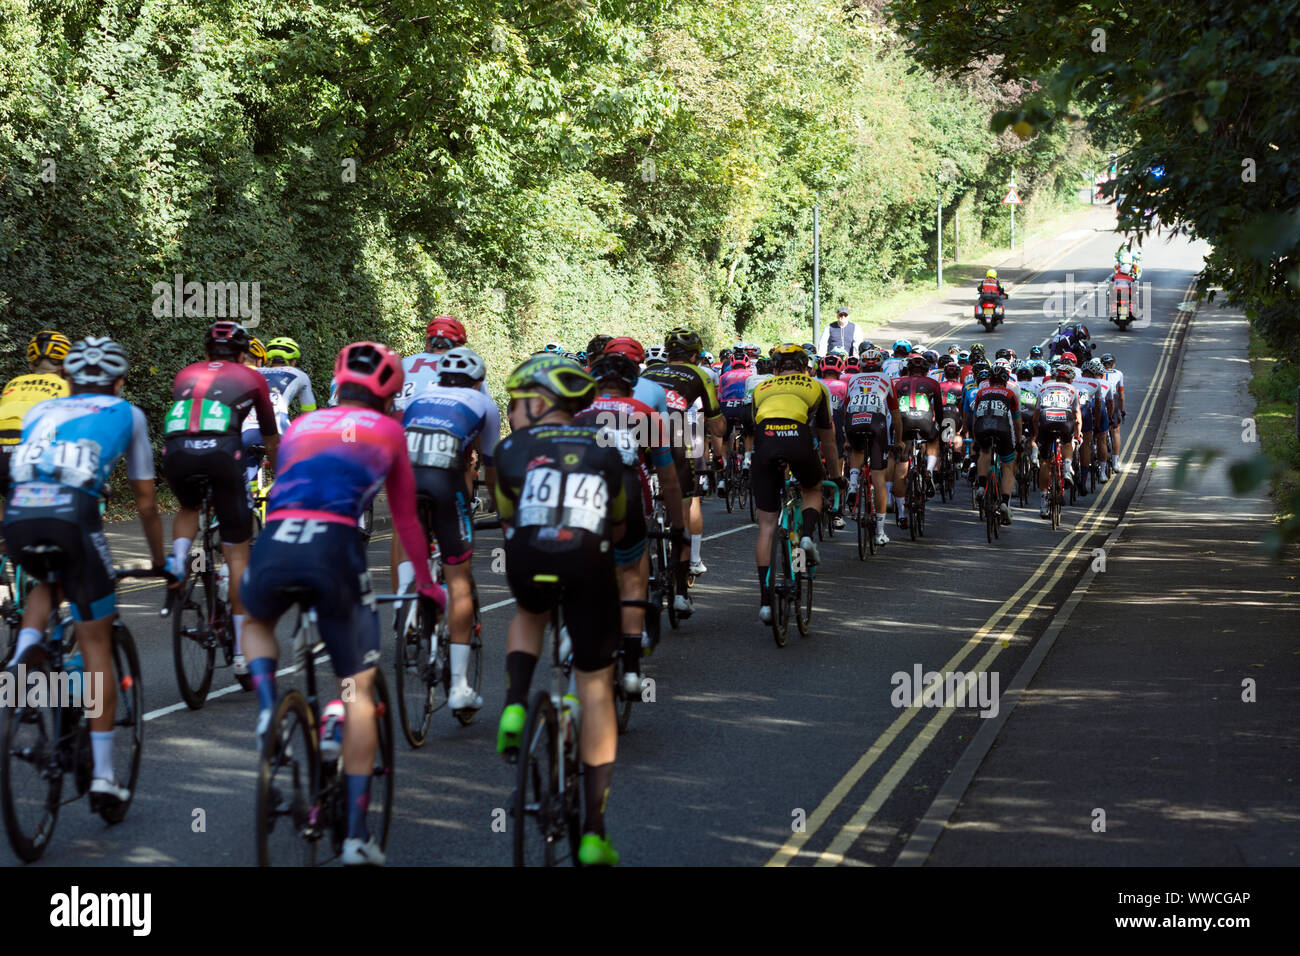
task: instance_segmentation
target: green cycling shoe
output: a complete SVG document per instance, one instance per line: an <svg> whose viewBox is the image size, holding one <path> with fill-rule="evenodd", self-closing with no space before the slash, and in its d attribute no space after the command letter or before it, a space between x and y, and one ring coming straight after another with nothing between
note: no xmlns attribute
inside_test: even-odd
<svg viewBox="0 0 1300 956"><path fill-rule="evenodd" d="M620 858L618 853L607 838L603 838L594 832L590 832L583 835L578 854L579 863L584 866L612 866L617 864Z"/></svg>
<svg viewBox="0 0 1300 956"><path fill-rule="evenodd" d="M520 739L526 718L526 711L521 704L508 705L503 711L500 720L498 731L498 753L504 755L511 751L517 751L520 746Z"/></svg>

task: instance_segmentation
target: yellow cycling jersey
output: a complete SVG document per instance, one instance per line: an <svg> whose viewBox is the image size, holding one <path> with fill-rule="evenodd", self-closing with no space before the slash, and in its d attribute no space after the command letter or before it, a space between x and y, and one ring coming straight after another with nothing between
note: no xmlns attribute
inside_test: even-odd
<svg viewBox="0 0 1300 956"><path fill-rule="evenodd" d="M11 380L0 395L0 445L19 444L21 437L22 421L27 411L41 401L70 394L67 383L62 377L52 374L28 374L18 376Z"/></svg>
<svg viewBox="0 0 1300 956"><path fill-rule="evenodd" d="M790 420L804 424L809 424L818 429L830 429L833 423L830 414L830 396L825 384L805 373L773 375L756 387L753 392L755 423L762 423L769 419Z"/></svg>

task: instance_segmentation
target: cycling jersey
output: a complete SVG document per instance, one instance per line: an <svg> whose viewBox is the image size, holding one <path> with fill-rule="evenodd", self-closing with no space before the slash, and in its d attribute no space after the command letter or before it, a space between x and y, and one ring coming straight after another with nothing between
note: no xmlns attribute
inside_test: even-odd
<svg viewBox="0 0 1300 956"><path fill-rule="evenodd" d="M846 387L845 405L847 418L846 425L850 428L866 424L876 415L886 415L890 412L898 409L898 399L893 387L892 379L883 372L867 372L854 375L849 378Z"/></svg>
<svg viewBox="0 0 1300 956"><path fill-rule="evenodd" d="M1040 424L1052 426L1067 426L1073 431L1076 413L1080 405L1080 394L1072 383L1058 381L1048 381L1040 388L1038 396L1038 408Z"/></svg>
<svg viewBox="0 0 1300 956"><path fill-rule="evenodd" d="M1080 395L1080 407L1082 415L1082 430L1085 434L1094 430L1109 430L1104 381L1082 377L1073 382Z"/></svg>
<svg viewBox="0 0 1300 956"><path fill-rule="evenodd" d="M244 417L252 411L257 413L261 432L265 437L278 434L267 381L255 370L238 363L222 361L204 361L187 366L176 376L173 386L173 403L164 421L164 436L169 439L185 435L239 435Z"/></svg>
<svg viewBox="0 0 1300 956"><path fill-rule="evenodd" d="M299 368L291 366L271 366L254 369L266 379L279 433L283 433L288 428L290 408L296 400L304 413L316 409L316 400L307 374ZM243 430L247 431L260 426L254 410L244 422Z"/></svg>
<svg viewBox="0 0 1300 956"><path fill-rule="evenodd" d="M1018 392L1008 387L993 385L986 385L976 393L973 415L975 422L975 433L990 430L1003 430L1012 431L1020 416Z"/></svg>
<svg viewBox="0 0 1300 956"><path fill-rule="evenodd" d="M402 390L393 403L395 410L402 411L418 393L438 384L438 367L443 353L422 352L403 358L404 382ZM489 395L485 380L479 384L479 390ZM331 395L335 395L336 387L332 382Z"/></svg>
<svg viewBox="0 0 1300 956"><path fill-rule="evenodd" d="M642 373L641 378L660 384L667 391L677 393L682 404L681 412L689 408L697 401L701 401L705 419L710 420L720 415L721 410L713 381L705 371L697 366L678 363L653 365ZM671 409L673 404L669 395Z"/></svg>
<svg viewBox="0 0 1300 956"><path fill-rule="evenodd" d="M882 364L882 372L887 375L892 379L897 378L902 374L903 368L906 362L906 357L898 358L892 357L884 360Z"/></svg>
<svg viewBox="0 0 1300 956"><path fill-rule="evenodd" d="M830 405L832 417L838 427L842 430L847 399L847 381L842 378L823 378L819 380L827 389L830 399Z"/></svg>
<svg viewBox="0 0 1300 956"><path fill-rule="evenodd" d="M491 398L477 389L433 385L417 393L403 411L402 423L407 433L407 444L412 466L464 471L469 449L478 441L484 464L491 465L500 433L499 410Z"/></svg>
<svg viewBox="0 0 1300 956"><path fill-rule="evenodd" d="M743 402L747 394L746 383L757 373L751 368L742 368L738 369L732 369L722 374L719 383L718 398L724 405L730 402Z"/></svg>
<svg viewBox="0 0 1300 956"><path fill-rule="evenodd" d="M38 403L49 399L69 395L68 383L58 375L42 373L17 376L6 385L0 398L0 445L17 445L21 439L23 419L26 413Z"/></svg>
<svg viewBox="0 0 1300 956"><path fill-rule="evenodd" d="M633 390L633 398L646 405L659 416L666 416L668 412L667 393L664 387L655 382L643 378L639 378Z"/></svg>
<svg viewBox="0 0 1300 956"><path fill-rule="evenodd" d="M820 430L832 428L831 399L825 384L805 373L774 375L755 388L753 396L756 423L761 425L770 419L776 419L806 424Z"/></svg>
<svg viewBox="0 0 1300 956"><path fill-rule="evenodd" d="M744 401L752 406L754 390L764 382L773 377L771 373L764 374L756 373L746 380Z"/></svg>

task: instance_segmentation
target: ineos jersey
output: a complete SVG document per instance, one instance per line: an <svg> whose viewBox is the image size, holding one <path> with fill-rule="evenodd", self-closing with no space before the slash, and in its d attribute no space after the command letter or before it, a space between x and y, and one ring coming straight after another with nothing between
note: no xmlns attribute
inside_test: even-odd
<svg viewBox="0 0 1300 956"><path fill-rule="evenodd" d="M627 507L621 452L600 429L575 425L534 425L516 430L498 445L496 500L499 515L511 525L506 535L510 541L522 537L522 543L532 550L557 554L597 551L606 552L611 546L612 526L625 520Z"/></svg>
<svg viewBox="0 0 1300 956"><path fill-rule="evenodd" d="M140 409L118 397L99 394L82 394L39 402L25 416L21 442L11 457L10 476L15 487L10 501L17 506L36 507L55 504L51 497L60 495L59 485L99 497L119 459L126 455L128 480L154 479L153 458L145 418Z"/></svg>
<svg viewBox="0 0 1300 956"><path fill-rule="evenodd" d="M278 434L267 381L253 369L237 363L221 361L204 361L187 366L176 376L173 387L173 403L164 422L164 435L169 438L178 435L217 434L240 434L244 418L251 412L256 412L261 432L265 437Z"/></svg>

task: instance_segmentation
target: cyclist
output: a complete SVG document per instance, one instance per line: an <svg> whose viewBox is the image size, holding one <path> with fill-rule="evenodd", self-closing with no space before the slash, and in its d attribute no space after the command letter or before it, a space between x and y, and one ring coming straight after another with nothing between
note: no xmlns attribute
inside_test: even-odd
<svg viewBox="0 0 1300 956"><path fill-rule="evenodd" d="M615 554L623 545L627 503L621 454L600 430L573 424L573 417L591 403L598 386L588 373L557 355L532 356L512 372L507 381L508 415L514 431L498 445L497 511L508 528L505 541L507 579L517 604L508 632L506 661L507 693L498 733L498 752L518 752L533 672L541 651L543 633L558 599L562 605L582 714L579 748L582 763L585 812L579 861L585 865L618 863L618 855L606 835L605 814L617 749L617 727L613 698L613 659L619 649L620 603ZM564 588L561 597L545 585L548 580Z"/></svg>
<svg viewBox="0 0 1300 956"><path fill-rule="evenodd" d="M750 424L742 470L747 473L751 468L754 439L753 396L754 390L764 381L772 377L772 360L768 357L759 357L753 361L756 373L746 381L745 391L746 419Z"/></svg>
<svg viewBox="0 0 1300 956"><path fill-rule="evenodd" d="M667 363L647 367L641 377L661 385L667 393L673 437L673 455L685 504L687 527L690 538L688 569L686 554L681 555L676 565L677 593L675 601L680 616L693 614L693 604L687 595L687 574L703 574L706 569L702 562L703 519L693 461L700 457L698 434L688 436L686 411L698 400L702 403L701 415L717 461L721 462L724 456L722 438L725 432L725 422L712 380L694 361L703 348L698 334L683 328L675 328L666 335L664 346Z"/></svg>
<svg viewBox="0 0 1300 956"><path fill-rule="evenodd" d="M908 469L908 459L904 443L915 437L925 442L925 493L927 498L933 497L935 490L933 475L937 462L939 447L939 431L937 415L942 403L939 384L927 376L928 367L925 357L913 352L909 357L904 376L895 379L893 383L899 401L902 429L898 434L898 467L895 472L894 493L899 528L907 528L905 492Z"/></svg>
<svg viewBox="0 0 1300 956"><path fill-rule="evenodd" d="M909 341L901 339L894 343L891 357L885 361L882 368L885 374L892 378L902 377L904 367L907 361L907 356L912 352L912 347Z"/></svg>
<svg viewBox="0 0 1300 956"><path fill-rule="evenodd" d="M265 364L266 356L266 350L264 346L258 338L252 336L250 343L245 363L251 367L260 369Z"/></svg>
<svg viewBox="0 0 1300 956"><path fill-rule="evenodd" d="M461 346L439 355L437 383L418 391L403 411L402 423L415 478L417 499L425 499L430 524L423 529L427 541L436 539L447 587L451 677L447 704L453 713L479 710L483 700L470 686L467 677L473 621L472 567L473 537L471 489L466 480L466 460L475 449L483 461L489 494L495 489L494 451L500 434L500 417L495 401L479 389L486 376L486 365L476 351ZM396 592L404 594L415 577L414 563L404 559L396 568Z"/></svg>
<svg viewBox="0 0 1300 956"><path fill-rule="evenodd" d="M266 453L274 468L279 439L266 379L243 363L250 346L250 337L244 327L232 321L220 319L211 326L205 338L206 361L190 364L175 376L172 392L173 402L164 424L163 472L181 507L173 522L173 551L169 569L177 578L183 578L191 543L197 532L203 496L199 478L208 480L219 524L222 549L230 573L229 596L235 628L235 675L249 674L242 648L244 609L238 584L247 564L253 527L251 506L245 481L241 424L250 411L256 412Z"/></svg>
<svg viewBox="0 0 1300 956"><path fill-rule="evenodd" d="M112 559L103 531L99 503L110 475L123 457L154 567L162 566L164 555L161 519L156 505L153 457L146 421L141 410L119 397L130 363L121 345L106 337L86 337L62 352L64 372L71 384L71 394L38 403L26 415L22 439L12 460L12 485L3 525L12 551L25 566L22 550L27 546L55 544L63 551L65 564L59 574L59 589L70 603L77 641L92 688L102 688L99 713L89 719L93 768L90 797L92 811L111 811L131 798L130 791L116 780L112 765L117 685L112 677L111 630L116 608ZM43 628L58 598L49 585L41 583L29 594L14 658L42 639ZM40 573L38 568L26 566L28 573Z"/></svg>
<svg viewBox="0 0 1300 956"><path fill-rule="evenodd" d="M836 451L842 455L845 441L845 408L847 393L847 381L844 376L845 368L844 355L836 353L827 356L820 361L820 379L827 388L831 398L831 409L836 435ZM843 517L836 515L835 520L835 527L841 529L844 525Z"/></svg>
<svg viewBox="0 0 1300 956"><path fill-rule="evenodd" d="M1103 484L1109 481L1106 466L1109 456L1108 440L1110 431L1110 411L1113 406L1109 388L1104 377L1104 368L1099 360L1092 359L1083 363L1080 376L1075 383L1080 390L1083 402L1087 407L1083 415L1084 440L1081 451L1081 464L1085 469L1090 467L1093 457L1092 436L1095 435L1097 447L1099 480Z"/></svg>
<svg viewBox="0 0 1300 956"><path fill-rule="evenodd" d="M288 428L290 407L296 402L304 413L316 410L317 404L309 378L303 370L297 367L302 352L294 339L286 337L278 337L270 341L266 348L266 363L260 371L267 380L280 434Z"/></svg>
<svg viewBox="0 0 1300 956"><path fill-rule="evenodd" d="M1116 368L1116 359L1111 353L1105 353L1101 358L1105 380L1112 388L1117 414L1111 418L1109 469L1116 474L1120 473L1118 457L1121 450L1121 426L1126 415L1125 406L1124 373Z"/></svg>
<svg viewBox="0 0 1300 956"><path fill-rule="evenodd" d="M646 550L647 522L653 511L648 467L655 468L672 531L672 553L679 553L684 533L683 502L664 422L656 411L633 397L640 376L639 363L645 352L635 339L621 338L610 344L590 372L599 385L594 403L575 417L575 423L607 429L620 451L624 467L623 481L628 503L625 536L615 556L620 578L622 599L643 602L648 594L649 556ZM648 635L644 636L645 608L625 605L621 609L625 692L639 697L641 688L639 660L643 651L653 652Z"/></svg>
<svg viewBox="0 0 1300 956"><path fill-rule="evenodd" d="M466 344L467 338L464 326L456 317L441 314L430 321L426 328L426 351L402 358L404 381L401 395L395 401L395 409L401 412L419 391L437 384L438 364L442 356L451 350ZM548 351L554 346L558 352L559 346L552 343L547 346ZM481 389L486 395L487 389L485 382Z"/></svg>
<svg viewBox="0 0 1300 956"><path fill-rule="evenodd" d="M1037 411L1039 386L1033 382L1034 371L1030 363L1022 363L1016 370L1016 387L1021 409L1021 419L1025 433L1025 439L1032 467L1038 467L1038 451L1034 426Z"/></svg>
<svg viewBox="0 0 1300 956"><path fill-rule="evenodd" d="M823 476L841 474L830 407L830 397L825 385L808 374L807 351L787 342L775 348L773 358L774 375L754 390L756 432L752 485L759 527L756 558L760 589L760 621L771 622L773 593L770 563L772 537L777 528L786 465L801 488L802 498L803 535L800 544L810 565L819 564L819 553L812 535L821 515ZM813 434L821 444L820 454ZM836 480L844 486L843 477Z"/></svg>
<svg viewBox="0 0 1300 956"><path fill-rule="evenodd" d="M63 363L71 344L65 336L55 331L43 330L30 340L26 354L29 370L27 374L17 376L5 385L0 401L0 500L7 496L9 487L10 457L21 441L23 419L27 411L43 400L69 395L69 387L63 375Z"/></svg>
<svg viewBox="0 0 1300 956"><path fill-rule="evenodd" d="M748 382L756 373L751 361L742 349L734 356L730 369L722 373L718 387L718 396L726 422L726 430L723 443L729 450L732 432L739 428L743 439L747 465L753 443L753 427L752 406L748 401L749 395Z"/></svg>
<svg viewBox="0 0 1300 956"><path fill-rule="evenodd" d="M1075 376L1074 367L1067 365L1059 365L1052 379L1047 379L1039 389L1037 414L1033 425L1039 444L1041 505L1040 517L1049 518L1050 465L1053 455L1053 444L1057 438L1062 442L1063 479L1068 485L1073 483L1072 461L1075 441L1081 433L1080 395L1072 383Z"/></svg>
<svg viewBox="0 0 1300 956"><path fill-rule="evenodd" d="M882 364L888 354L883 351L872 349L862 359L863 371L849 379L847 384L846 413L846 435L849 463L848 494L850 508L855 510L862 464L867 454L871 456L872 493L876 495L875 529L875 543L882 546L890 542L883 528L886 510L887 449L889 445L890 423L892 418L893 434L901 434L902 426L897 397L890 377L882 373Z"/></svg>
<svg viewBox="0 0 1300 956"><path fill-rule="evenodd" d="M953 361L943 367L943 377L939 384L941 400L940 425L940 439L951 446L953 455L952 459L955 464L962 460L964 415L963 410L964 388L960 380L960 367Z"/></svg>
<svg viewBox="0 0 1300 956"><path fill-rule="evenodd" d="M660 345L655 345L646 350L646 358L643 365L643 369L656 365L667 364L667 356L666 349Z"/></svg>
<svg viewBox="0 0 1300 956"><path fill-rule="evenodd" d="M1022 430L1018 394L1009 387L1009 371L1005 366L996 365L990 371L987 385L979 389L975 397L973 438L979 453L979 473L976 495L978 501L982 501L988 487L992 456L996 452L1000 465L1000 480L999 507L1001 524L1011 524L1009 497L1015 485L1014 465L1018 448L1022 447Z"/></svg>
<svg viewBox="0 0 1300 956"><path fill-rule="evenodd" d="M613 337L605 334L598 334L591 339L586 347L587 365L588 370L598 360L606 347Z"/></svg>
<svg viewBox="0 0 1300 956"><path fill-rule="evenodd" d="M294 605L286 589L309 589L319 631L339 680L352 680L351 693L344 693L343 767L348 803L348 821L342 856L343 865L382 865L386 855L366 828L366 813L378 736L372 690L375 665L381 656L378 616L374 608L364 540L357 531L359 519L382 483L387 487L395 532L414 553L423 545L415 505L415 482L401 425L389 415L404 379L399 355L384 345L358 341L341 349L333 373L339 385L339 406L301 415L286 432L280 474L269 495L266 531L259 538L239 585L250 614L245 627L249 668L259 707L257 732L260 740L267 730L277 695L275 671L279 650L274 631L279 618ZM445 607L445 591L431 580L426 562L414 568L419 595Z"/></svg>

